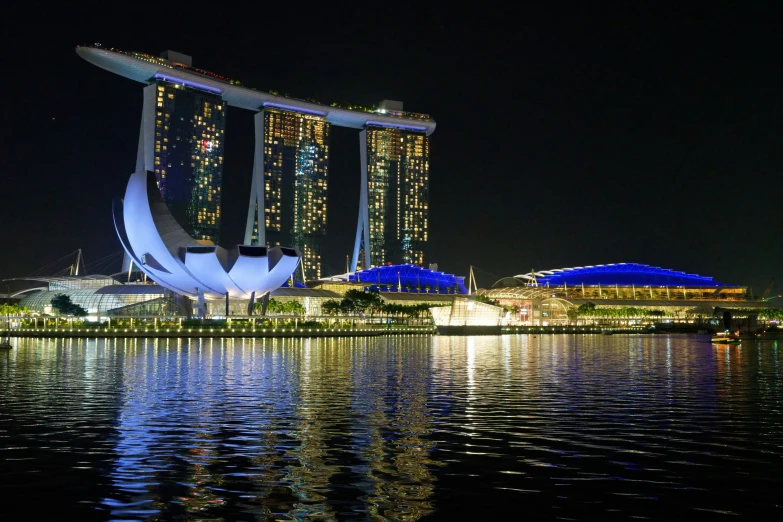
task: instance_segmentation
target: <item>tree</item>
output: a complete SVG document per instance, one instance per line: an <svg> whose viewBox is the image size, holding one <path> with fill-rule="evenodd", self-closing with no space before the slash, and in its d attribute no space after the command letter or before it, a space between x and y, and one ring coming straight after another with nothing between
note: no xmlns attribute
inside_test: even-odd
<svg viewBox="0 0 783 522"><path fill-rule="evenodd" d="M596 310L596 306L593 302L588 302L580 305L577 309L577 316L590 316L595 315Z"/></svg>
<svg viewBox="0 0 783 522"><path fill-rule="evenodd" d="M283 313L287 315L305 315L306 311L305 307L297 301L289 301L282 304Z"/></svg>
<svg viewBox="0 0 783 522"><path fill-rule="evenodd" d="M490 298L485 295L477 294L473 297L475 301L487 304L498 306L498 301Z"/></svg>
<svg viewBox="0 0 783 522"><path fill-rule="evenodd" d="M270 298L267 304L267 313L274 314L281 314L283 311L283 303L273 298Z"/></svg>
<svg viewBox="0 0 783 522"><path fill-rule="evenodd" d="M359 312L364 313L368 312L372 314L379 312L383 309L383 300L378 291L365 291L354 289L347 291L341 304L341 309L350 312Z"/></svg>
<svg viewBox="0 0 783 522"><path fill-rule="evenodd" d="M356 311L354 307L355 303L352 300L344 298L339 304L339 310L341 314L350 314Z"/></svg>
<svg viewBox="0 0 783 522"><path fill-rule="evenodd" d="M322 312L327 315L337 315L340 311L340 302L334 300L330 300L325 302L321 305Z"/></svg>
<svg viewBox="0 0 783 522"><path fill-rule="evenodd" d="M74 303L68 295L64 294L57 294L52 298L51 303L52 306L59 314L68 316L83 317L87 315L87 311L81 306Z"/></svg>
<svg viewBox="0 0 783 522"><path fill-rule="evenodd" d="M284 302L270 297L267 307L267 313L275 315L306 315L306 308L300 303L296 301L286 301ZM253 308L259 310L262 308L262 303L256 303Z"/></svg>
<svg viewBox="0 0 783 522"><path fill-rule="evenodd" d="M0 304L0 316L20 316L29 315L30 311L27 307L16 304Z"/></svg>

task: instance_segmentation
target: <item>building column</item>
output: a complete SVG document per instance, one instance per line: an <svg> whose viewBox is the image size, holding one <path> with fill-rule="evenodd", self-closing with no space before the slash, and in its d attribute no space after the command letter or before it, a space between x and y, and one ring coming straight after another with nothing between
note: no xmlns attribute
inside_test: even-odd
<svg viewBox="0 0 783 522"><path fill-rule="evenodd" d="M262 246L266 246L265 233L265 211L264 207L265 201L264 158L264 112L263 108L254 116L255 132L254 163L252 177L250 196L244 241L244 244L249 245L253 244ZM258 226L258 236L255 243L252 238L254 225L257 219Z"/></svg>
<svg viewBox="0 0 783 522"><path fill-rule="evenodd" d="M360 201L357 227L354 250L351 265L351 271L355 272L358 264L359 252L361 248L362 238L364 243L364 269L371 267L371 253L368 200L368 176L367 153L367 132L364 128L360 133L360 154L361 176Z"/></svg>
<svg viewBox="0 0 783 522"><path fill-rule="evenodd" d="M154 83L143 88L143 103L140 126L140 132L137 153L135 172L144 171L149 171L154 172L155 168L154 161L155 119L156 101L157 85ZM125 251L122 266L121 272L130 272L132 268L132 259Z"/></svg>
<svg viewBox="0 0 783 522"><path fill-rule="evenodd" d="M146 86L143 90L143 105L136 165L135 172L144 171L149 171L154 172L155 168L154 161L155 123L156 100L157 84L153 84Z"/></svg>

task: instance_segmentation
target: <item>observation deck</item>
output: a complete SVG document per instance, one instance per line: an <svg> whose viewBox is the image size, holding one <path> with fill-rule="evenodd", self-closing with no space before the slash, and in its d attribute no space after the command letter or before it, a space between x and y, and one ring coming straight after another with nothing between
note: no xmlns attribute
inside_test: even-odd
<svg viewBox="0 0 783 522"><path fill-rule="evenodd" d="M366 110L350 109L322 104L270 93L243 86L238 82L222 76L150 55L136 52L127 52L112 48L96 46L77 46L76 51L79 56L96 66L127 78L146 84L159 80L175 83L219 95L228 105L254 111L272 108L323 117L328 122L337 126L360 129L369 125L424 133L429 136L435 130L436 124L428 115L400 111Z"/></svg>

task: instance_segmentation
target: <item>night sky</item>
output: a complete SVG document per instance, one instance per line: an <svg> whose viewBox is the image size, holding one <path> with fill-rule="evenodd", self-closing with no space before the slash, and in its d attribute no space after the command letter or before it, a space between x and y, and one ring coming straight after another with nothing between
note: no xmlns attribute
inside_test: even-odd
<svg viewBox="0 0 783 522"><path fill-rule="evenodd" d="M479 268L479 286L492 284L492 278L551 268L622 262L638 262L712 276L718 281L751 285L758 296L773 277L783 278L781 195L783 164L783 127L780 13L746 7L739 10L711 4L709 9L645 11L635 5L602 9L518 8L512 11L473 4L471 10L441 9L429 3L381 3L377 9L336 4L321 13L293 2L239 11L217 4L209 11L179 3L176 10L137 8L114 12L112 4L92 15L70 9L4 16L4 73L0 149L0 217L3 233L0 278L23 276L81 246L89 271L98 259L121 250L111 220L111 198L121 195L135 164L143 85L95 67L75 55L76 44L92 43L155 54L170 48L193 56L193 66L240 80L247 86L321 100L374 104L385 98L404 101L405 109L432 115L438 123L432 138L430 194L430 241L425 258L447 272L466 275L471 264ZM358 131L332 127L326 274L343 272L356 227L359 185ZM253 113L231 107L228 114L224 172L222 242L226 247L242 241L252 165Z"/></svg>

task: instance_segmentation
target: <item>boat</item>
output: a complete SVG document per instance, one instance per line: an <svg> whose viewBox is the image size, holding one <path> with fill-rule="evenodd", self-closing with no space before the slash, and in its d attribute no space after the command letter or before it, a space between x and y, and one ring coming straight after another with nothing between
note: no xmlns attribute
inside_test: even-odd
<svg viewBox="0 0 783 522"><path fill-rule="evenodd" d="M712 343L727 344L740 344L740 338L738 333L728 331L719 332L712 336L711 341Z"/></svg>

